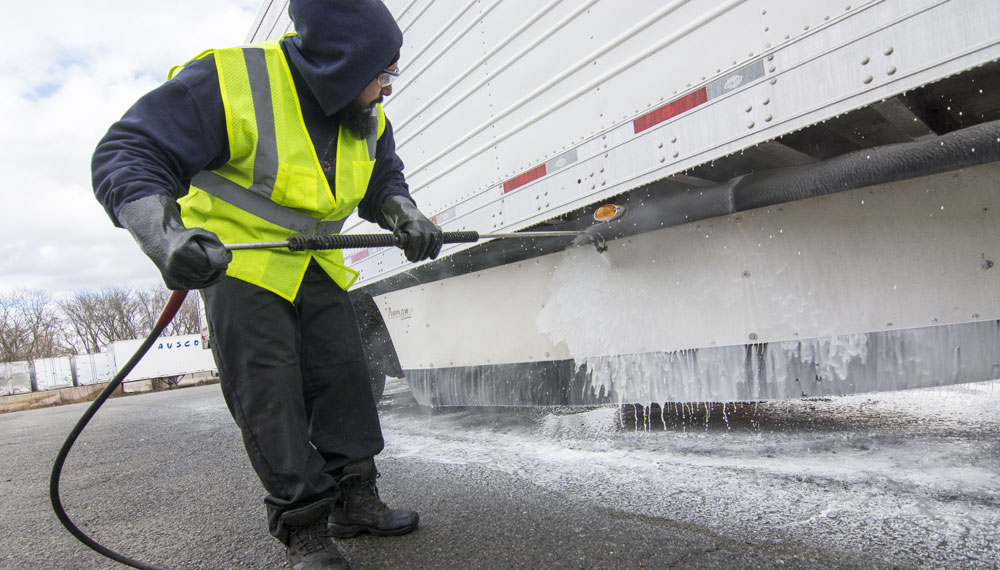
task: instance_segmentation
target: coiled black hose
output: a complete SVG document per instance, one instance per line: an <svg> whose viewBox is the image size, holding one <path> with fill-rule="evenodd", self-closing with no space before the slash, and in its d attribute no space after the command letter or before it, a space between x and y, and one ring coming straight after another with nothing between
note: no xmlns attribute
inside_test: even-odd
<svg viewBox="0 0 1000 570"><path fill-rule="evenodd" d="M56 515L64 527L82 543L104 556L126 565L143 570L162 570L161 568L134 560L118 553L93 540L74 524L67 514L60 499L59 486L61 473L66 459L74 443L97 411L118 387L146 353L173 318L185 299L187 291L174 291L170 297L155 326L131 358L95 399L78 421L68 436L58 454L51 471L49 492L51 504Z"/></svg>

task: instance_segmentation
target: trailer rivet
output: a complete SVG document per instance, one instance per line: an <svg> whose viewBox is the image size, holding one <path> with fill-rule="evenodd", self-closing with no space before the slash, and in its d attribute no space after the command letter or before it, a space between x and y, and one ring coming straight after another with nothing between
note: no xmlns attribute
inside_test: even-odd
<svg viewBox="0 0 1000 570"><path fill-rule="evenodd" d="M770 74L771 73L774 73L776 71L776 67L775 66L771 66L769 69Z"/></svg>
<svg viewBox="0 0 1000 570"><path fill-rule="evenodd" d="M748 127L746 128L750 129L754 128L755 124L755 123L751 121L748 125Z"/></svg>
<svg viewBox="0 0 1000 570"><path fill-rule="evenodd" d="M894 53L894 48L891 46L889 46L884 53L884 55L888 56Z"/></svg>
<svg viewBox="0 0 1000 570"><path fill-rule="evenodd" d="M862 59L861 64L863 65L867 65L869 62L870 64L870 57L866 56Z"/></svg>
<svg viewBox="0 0 1000 570"><path fill-rule="evenodd" d="M748 105L745 109L745 113L746 111L748 113L752 111L752 105Z"/></svg>
<svg viewBox="0 0 1000 570"><path fill-rule="evenodd" d="M756 333L750 333L748 336L749 340L752 341L757 341L758 337Z"/></svg>
<svg viewBox="0 0 1000 570"><path fill-rule="evenodd" d="M770 99L768 98L767 98L763 101L763 105L768 105L770 103Z"/></svg>
<svg viewBox="0 0 1000 570"><path fill-rule="evenodd" d="M765 117L765 122L770 122L773 118L774 117L770 114Z"/></svg>
<svg viewBox="0 0 1000 570"><path fill-rule="evenodd" d="M673 158L677 158L679 155L678 151L673 153Z"/></svg>
<svg viewBox="0 0 1000 570"><path fill-rule="evenodd" d="M896 73L897 69L895 66L891 66L886 70L887 75L892 75Z"/></svg>
<svg viewBox="0 0 1000 570"><path fill-rule="evenodd" d="M873 76L869 75L863 79L863 83L868 84L872 82L873 80Z"/></svg>

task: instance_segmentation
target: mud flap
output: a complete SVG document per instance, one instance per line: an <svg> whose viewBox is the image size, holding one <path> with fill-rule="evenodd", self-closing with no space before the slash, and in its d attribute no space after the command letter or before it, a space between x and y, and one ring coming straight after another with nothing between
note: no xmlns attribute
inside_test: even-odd
<svg viewBox="0 0 1000 570"><path fill-rule="evenodd" d="M404 376L395 349L381 313L371 295L360 291L350 291L350 298L356 314L369 371L369 377L376 402L380 400L384 392L387 374L397 378Z"/></svg>

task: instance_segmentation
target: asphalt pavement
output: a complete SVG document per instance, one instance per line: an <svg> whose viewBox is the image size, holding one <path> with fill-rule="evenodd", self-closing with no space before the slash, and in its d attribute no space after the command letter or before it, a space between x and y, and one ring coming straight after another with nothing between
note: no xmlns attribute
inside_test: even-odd
<svg viewBox="0 0 1000 570"><path fill-rule="evenodd" d="M767 508L748 515L747 498L730 489L745 487L748 495L760 490L761 471L741 472L674 458L711 456L713 447L736 445L731 425L721 430L689 413L662 432L608 424L619 410L427 410L401 391L380 404L388 448L379 458L381 497L390 505L419 510L422 524L414 533L399 537L361 537L337 542L355 569L648 568L728 569L741 568L922 568L927 556L904 554L927 546L919 540L902 545L901 553L854 536L859 524L846 506L832 518L828 508L819 521L849 543L825 538L822 529L804 532L778 528L769 520L802 520L803 500L757 501ZM246 458L238 430L227 412L217 384L113 399L96 416L68 458L62 484L63 501L71 517L96 540L132 558L169 569L285 569L283 548L266 533L261 487ZM61 528L48 503L48 474L60 444L87 404L81 404L0 415L0 550L5 570L123 568L86 548ZM951 567L988 568L997 560L996 526L984 530L983 544L952 545ZM994 523L1000 508L990 486L984 498L986 512L964 510L986 526ZM777 493L786 487L817 484L799 475L770 482ZM705 480L696 487L676 488L694 467L702 468ZM833 479L821 485L856 485ZM855 495L848 491L839 493L841 503ZM647 469L652 462L658 471L652 477ZM726 419L738 422L736 409ZM992 462L1000 454L994 443Z"/></svg>

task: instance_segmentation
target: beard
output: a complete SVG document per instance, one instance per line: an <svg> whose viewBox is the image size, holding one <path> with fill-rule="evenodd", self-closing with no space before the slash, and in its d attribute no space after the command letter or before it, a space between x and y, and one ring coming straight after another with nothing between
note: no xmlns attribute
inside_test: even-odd
<svg viewBox="0 0 1000 570"><path fill-rule="evenodd" d="M375 131L377 123L374 119L372 112L375 104L381 102L382 98L381 97L367 105L355 100L339 111L334 115L339 119L341 126L347 129L349 133L361 140L367 139Z"/></svg>

